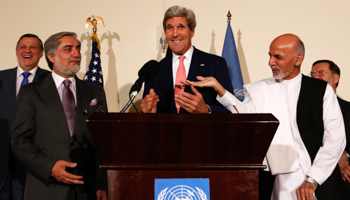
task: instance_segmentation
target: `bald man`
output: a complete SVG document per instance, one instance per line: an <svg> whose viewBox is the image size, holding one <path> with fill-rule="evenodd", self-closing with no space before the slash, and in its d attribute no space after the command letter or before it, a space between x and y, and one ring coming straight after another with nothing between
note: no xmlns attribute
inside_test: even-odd
<svg viewBox="0 0 350 200"><path fill-rule="evenodd" d="M338 160L345 148L345 135L344 124L337 98L330 85L325 82L302 75L300 69L305 53L304 43L296 35L290 34L285 34L274 39L270 46L269 53L269 65L272 69L273 77L243 86L245 90L245 101L241 102L228 92L212 77L197 77L198 82L186 81L186 84L199 87L212 87L218 94L218 101L233 113L272 113L280 122L264 161L271 173L276 176L271 199L288 200L312 200L316 198L320 200L343 199L337 195L345 189L335 184L326 184L336 165Z"/></svg>

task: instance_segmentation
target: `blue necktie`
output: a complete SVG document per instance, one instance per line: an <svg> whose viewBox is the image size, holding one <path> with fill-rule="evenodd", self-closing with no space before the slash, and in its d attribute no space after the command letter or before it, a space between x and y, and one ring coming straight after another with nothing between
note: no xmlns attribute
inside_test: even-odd
<svg viewBox="0 0 350 200"><path fill-rule="evenodd" d="M23 77L24 77L22 83L21 81L21 86L22 86L29 83L28 78L31 74L30 72L24 72L22 73Z"/></svg>

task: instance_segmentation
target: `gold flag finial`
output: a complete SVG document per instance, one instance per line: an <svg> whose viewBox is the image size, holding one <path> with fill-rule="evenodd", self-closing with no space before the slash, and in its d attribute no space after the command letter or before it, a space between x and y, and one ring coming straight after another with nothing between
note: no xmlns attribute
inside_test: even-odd
<svg viewBox="0 0 350 200"><path fill-rule="evenodd" d="M97 30L97 23L99 23L103 25L104 26L105 26L102 17L97 16L96 19L94 15L92 15L92 17L87 18L85 25L86 30L88 26L91 25L93 26L93 30L92 28L94 34L96 34Z"/></svg>
<svg viewBox="0 0 350 200"><path fill-rule="evenodd" d="M232 14L231 16L230 10L229 9L227 16L228 20L227 18L227 23L230 22Z"/></svg>

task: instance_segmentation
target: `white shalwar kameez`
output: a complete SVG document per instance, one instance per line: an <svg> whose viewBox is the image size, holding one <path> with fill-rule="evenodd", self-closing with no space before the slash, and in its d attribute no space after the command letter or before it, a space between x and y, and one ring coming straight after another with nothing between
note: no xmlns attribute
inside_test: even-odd
<svg viewBox="0 0 350 200"><path fill-rule="evenodd" d="M337 98L331 86L327 85L323 100L323 114L324 128L323 145L319 150L312 165L310 157L300 135L296 119L296 113L302 77L301 72L295 78L278 82L273 78L267 79L253 83L244 86L245 97L244 102L240 102L230 93L226 91L223 97L217 97L218 101L233 113L237 113L233 106L236 107L239 113L271 113L280 121L279 125L263 163L268 167L272 174L277 175L276 177L271 199L276 200L293 200L297 199L296 191L303 183L306 179L306 175L310 176L321 185L332 173L346 145L344 124L343 119Z"/></svg>

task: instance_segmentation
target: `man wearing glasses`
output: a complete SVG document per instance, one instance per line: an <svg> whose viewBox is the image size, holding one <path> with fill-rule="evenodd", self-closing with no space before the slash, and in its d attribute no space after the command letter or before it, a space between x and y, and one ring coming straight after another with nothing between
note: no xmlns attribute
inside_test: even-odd
<svg viewBox="0 0 350 200"><path fill-rule="evenodd" d="M338 97L338 101L341 109L344 120L346 135L347 140L347 144L344 152L338 161L338 165L340 169L343 181L346 181L347 191L348 195L350 195L350 173L349 156L348 152L350 152L350 144L349 146L350 138L350 102L344 100ZM310 73L310 76L314 78L323 80L329 83L329 84L333 89L336 94L336 89L339 83L340 75L340 70L338 66L332 61L328 60L319 60L314 62Z"/></svg>

